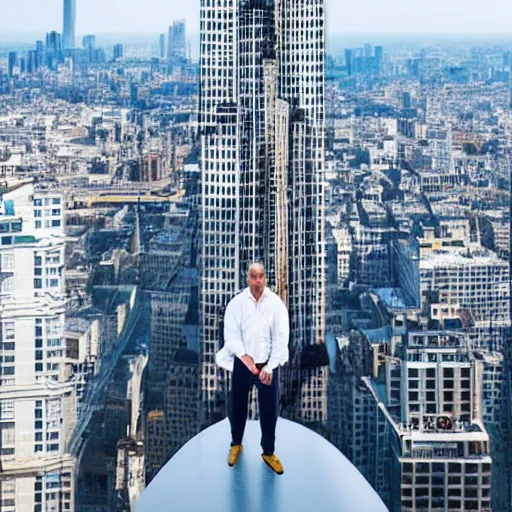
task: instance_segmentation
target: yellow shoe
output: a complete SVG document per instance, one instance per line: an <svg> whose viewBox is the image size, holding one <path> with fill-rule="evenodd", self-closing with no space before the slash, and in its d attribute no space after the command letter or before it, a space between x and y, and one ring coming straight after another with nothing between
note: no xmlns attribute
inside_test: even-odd
<svg viewBox="0 0 512 512"><path fill-rule="evenodd" d="M280 475L284 473L284 470L282 465L280 461L275 454L270 455L266 455L262 453L262 457L265 463L275 472Z"/></svg>
<svg viewBox="0 0 512 512"><path fill-rule="evenodd" d="M229 454L228 463L229 466L231 467L235 465L237 461L242 449L242 445L233 445L235 446L231 446Z"/></svg>

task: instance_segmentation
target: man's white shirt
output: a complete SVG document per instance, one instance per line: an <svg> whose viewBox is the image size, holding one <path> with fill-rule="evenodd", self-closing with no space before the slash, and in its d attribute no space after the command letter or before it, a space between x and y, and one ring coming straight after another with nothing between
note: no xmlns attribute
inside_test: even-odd
<svg viewBox="0 0 512 512"><path fill-rule="evenodd" d="M232 372L234 367L234 357L240 357L245 354L250 355L256 364L268 362L264 369L265 373L272 373L273 369L286 363L289 358L288 342L289 338L289 316L285 305L279 296L266 287L259 301L254 298L248 286L247 288L232 299L226 308L224 320L224 346L216 355L216 363L221 367Z"/></svg>

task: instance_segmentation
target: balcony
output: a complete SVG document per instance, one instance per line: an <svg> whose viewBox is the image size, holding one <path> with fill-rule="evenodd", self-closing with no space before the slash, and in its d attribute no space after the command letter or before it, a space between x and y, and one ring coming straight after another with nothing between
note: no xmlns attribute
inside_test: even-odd
<svg viewBox="0 0 512 512"><path fill-rule="evenodd" d="M276 512L280 511L307 512L318 510L329 512L383 512L387 510L380 498L356 468L330 443L319 435L303 426L279 417L276 432L276 452L284 467L284 475L277 475L262 461L261 454L259 421L248 421L244 437L244 448L236 466L232 468L226 464L230 441L230 426L227 418L203 431L187 443L167 464L154 479L134 507L136 512L166 512L170 510L224 512Z"/></svg>

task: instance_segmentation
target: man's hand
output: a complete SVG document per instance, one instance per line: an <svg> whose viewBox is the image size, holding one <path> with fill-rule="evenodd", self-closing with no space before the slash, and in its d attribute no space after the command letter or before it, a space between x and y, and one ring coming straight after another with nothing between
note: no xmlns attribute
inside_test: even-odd
<svg viewBox="0 0 512 512"><path fill-rule="evenodd" d="M258 369L256 367L253 359L250 355L246 354L240 357L241 360L246 366L254 375L258 375L260 373Z"/></svg>
<svg viewBox="0 0 512 512"><path fill-rule="evenodd" d="M273 374L271 373L267 373L264 369L264 368L260 371L259 376L260 380L263 384L268 385L270 385L272 381Z"/></svg>

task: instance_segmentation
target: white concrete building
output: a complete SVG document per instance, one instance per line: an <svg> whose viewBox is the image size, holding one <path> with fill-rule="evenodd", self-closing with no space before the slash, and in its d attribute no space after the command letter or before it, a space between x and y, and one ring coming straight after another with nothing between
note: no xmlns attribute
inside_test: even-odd
<svg viewBox="0 0 512 512"><path fill-rule="evenodd" d="M437 318L446 310L446 315L450 315L450 311L454 309L459 311L463 309L469 311L476 325L482 322L489 321L491 314L494 326L509 324L509 269L508 262L498 258L496 254L478 247L468 247L464 253L450 250L442 250L434 251L420 259L420 275L422 300L424 300L427 292L438 294L436 303L432 304L432 315Z"/></svg>
<svg viewBox="0 0 512 512"><path fill-rule="evenodd" d="M73 485L75 460L67 453L67 443L76 421L75 385L68 377L66 363L65 328L64 241L62 199L61 194L35 190L31 182L9 188L3 195L0 207L0 448L0 461L2 469L1 508L2 512L74 511Z"/></svg>

